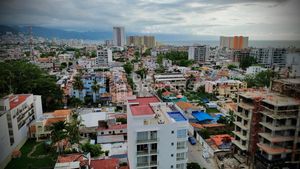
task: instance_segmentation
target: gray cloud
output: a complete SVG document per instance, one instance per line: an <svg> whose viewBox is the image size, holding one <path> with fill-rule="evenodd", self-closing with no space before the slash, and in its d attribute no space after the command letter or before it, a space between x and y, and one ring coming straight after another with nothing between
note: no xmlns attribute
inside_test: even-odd
<svg viewBox="0 0 300 169"><path fill-rule="evenodd" d="M198 0L96 0L25 0L1 0L0 5L0 24L23 25L28 25L41 26L83 31L109 31L113 25L124 25L127 31L134 32L161 33L171 33L196 35L200 34L215 35L233 34L238 33L247 35L251 35L256 38L275 38L263 36L263 32L270 32L270 28L265 25L272 25L272 29L282 36L277 38L300 38L298 28L300 25L298 18L299 14L299 0Z"/></svg>

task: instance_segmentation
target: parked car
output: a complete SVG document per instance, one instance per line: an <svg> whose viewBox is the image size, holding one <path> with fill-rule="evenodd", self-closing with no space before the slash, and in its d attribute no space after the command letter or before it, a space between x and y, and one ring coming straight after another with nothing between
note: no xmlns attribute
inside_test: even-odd
<svg viewBox="0 0 300 169"><path fill-rule="evenodd" d="M189 137L188 140L191 144L191 145L195 145L196 143L196 139L193 137Z"/></svg>

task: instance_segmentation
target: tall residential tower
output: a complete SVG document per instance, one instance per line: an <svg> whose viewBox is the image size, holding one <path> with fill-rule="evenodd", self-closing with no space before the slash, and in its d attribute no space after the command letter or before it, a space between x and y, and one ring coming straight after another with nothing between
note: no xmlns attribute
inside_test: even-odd
<svg viewBox="0 0 300 169"><path fill-rule="evenodd" d="M125 34L125 28L123 27L113 27L113 45L116 46L122 46L126 45Z"/></svg>

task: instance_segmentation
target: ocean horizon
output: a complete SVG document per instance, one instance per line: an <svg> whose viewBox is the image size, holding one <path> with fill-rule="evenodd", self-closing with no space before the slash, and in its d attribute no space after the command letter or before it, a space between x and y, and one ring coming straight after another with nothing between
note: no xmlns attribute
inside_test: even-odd
<svg viewBox="0 0 300 169"><path fill-rule="evenodd" d="M248 45L249 47L262 48L272 47L277 48L284 48L293 47L300 48L300 40L291 41L285 40L249 40L249 44ZM212 47L220 46L218 45L220 44L219 40L205 40L201 41L157 41L165 45L185 46L189 46L197 44L198 45L208 45Z"/></svg>

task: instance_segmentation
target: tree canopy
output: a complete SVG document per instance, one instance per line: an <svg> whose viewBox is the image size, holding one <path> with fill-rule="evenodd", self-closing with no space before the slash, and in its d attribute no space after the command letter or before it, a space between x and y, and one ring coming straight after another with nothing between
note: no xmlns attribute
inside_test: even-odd
<svg viewBox="0 0 300 169"><path fill-rule="evenodd" d="M18 61L12 60L10 61L0 62L0 95L3 96L12 93L18 94L23 93L31 93L37 95L41 95L42 97L43 111L51 111L60 108L62 103L62 99L63 93L61 89L56 85L56 79L45 72L35 65L28 63L24 61Z"/></svg>
<svg viewBox="0 0 300 169"><path fill-rule="evenodd" d="M172 52L168 52L164 54L159 54L157 58L157 62L158 64L162 64L162 60L164 59L168 59L172 61L174 65L175 64L181 66L187 66L185 67L192 65L193 63L193 61L192 60L188 60L188 52L182 51L170 51Z"/></svg>
<svg viewBox="0 0 300 169"><path fill-rule="evenodd" d="M123 67L126 73L127 74L131 74L131 73L133 70L133 65L129 62L128 62L124 64Z"/></svg>
<svg viewBox="0 0 300 169"><path fill-rule="evenodd" d="M264 86L269 87L270 85L270 83L271 79L276 77L277 76L275 72L271 70L268 70L260 72L255 75L246 75L244 79L244 80L247 84L247 87L266 87Z"/></svg>

